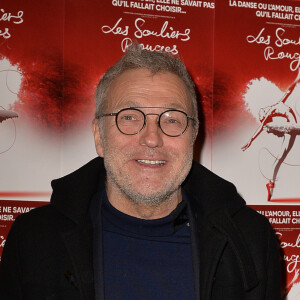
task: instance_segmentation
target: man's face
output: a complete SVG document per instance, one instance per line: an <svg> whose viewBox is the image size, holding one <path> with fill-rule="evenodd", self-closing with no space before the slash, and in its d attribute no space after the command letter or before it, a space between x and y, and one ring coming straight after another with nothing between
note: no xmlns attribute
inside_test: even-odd
<svg viewBox="0 0 300 300"><path fill-rule="evenodd" d="M146 121L146 127L136 135L124 135L117 128L114 116L107 116L102 119L102 131L94 121L94 133L97 153L104 157L104 161L107 172L107 185L108 193L122 194L135 203L156 205L178 192L181 184L186 177L190 169L192 161L194 139L192 121L189 121L189 126L183 135L176 137L169 137L162 132L157 123L158 115L148 115ZM145 69L135 69L124 72L113 81L107 93L106 113L118 112L121 108L132 107L139 107L145 114L150 113L160 114L168 108L179 109L192 116L192 107L190 97L183 81L177 76L169 72L153 74Z"/></svg>

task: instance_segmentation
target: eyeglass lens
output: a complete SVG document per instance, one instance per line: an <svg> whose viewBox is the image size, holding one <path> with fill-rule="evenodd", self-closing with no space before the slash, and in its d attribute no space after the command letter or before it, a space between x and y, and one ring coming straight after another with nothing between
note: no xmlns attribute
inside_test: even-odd
<svg viewBox="0 0 300 300"><path fill-rule="evenodd" d="M137 109L124 109L119 112L116 119L117 125L120 131L125 134L132 135L136 134L144 128L145 122L145 116L143 112ZM185 130L187 126L187 117L185 113L180 111L174 110L168 110L160 115L159 121L159 125L161 129L166 135L173 136L177 136L182 134Z"/></svg>

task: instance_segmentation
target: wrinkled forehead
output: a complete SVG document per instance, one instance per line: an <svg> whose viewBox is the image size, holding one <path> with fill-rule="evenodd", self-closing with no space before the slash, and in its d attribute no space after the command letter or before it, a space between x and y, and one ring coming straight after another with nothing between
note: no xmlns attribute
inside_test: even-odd
<svg viewBox="0 0 300 300"><path fill-rule="evenodd" d="M114 110L129 106L136 107L150 106L178 108L190 113L192 113L192 101L188 90L185 84L181 78L170 72L163 72L153 73L147 69L134 69L132 70L128 70L122 73L113 80L107 91L106 98L106 110Z"/></svg>

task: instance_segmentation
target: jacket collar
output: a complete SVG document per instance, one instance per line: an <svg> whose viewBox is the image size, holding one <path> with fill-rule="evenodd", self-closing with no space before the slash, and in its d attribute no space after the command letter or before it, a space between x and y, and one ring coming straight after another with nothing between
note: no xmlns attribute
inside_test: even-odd
<svg viewBox="0 0 300 300"><path fill-rule="evenodd" d="M78 223L88 214L89 204L93 196L97 191L105 188L106 174L103 159L98 157L88 163L72 173L61 178L52 181L51 184L53 191L50 202L56 207L56 209L76 223Z"/></svg>
<svg viewBox="0 0 300 300"><path fill-rule="evenodd" d="M200 253L200 264L205 260L205 264L201 265L199 277L201 287L201 299L209 299L211 291L214 274L221 255L227 243L230 243L237 257L243 280L244 290L249 291L257 285L258 281L252 258L244 239L242 235L234 221L234 217L241 209L245 208L245 202L238 193L234 185L219 177L198 163L193 163L192 169L183 185L183 187L189 196L189 213L195 224L191 224L194 228L193 232L197 234L199 245L195 240L193 243L194 247L199 248L192 251Z"/></svg>
<svg viewBox="0 0 300 300"><path fill-rule="evenodd" d="M84 215L88 212L89 204L91 198L97 191L105 188L106 174L102 157L97 157L74 172L59 179L53 180L51 183L53 190L51 198L51 202L58 210L71 219L76 222ZM202 216L206 216L215 211L225 209L232 215L246 205L244 201L237 193L234 185L219 177L198 163L193 162L192 168L188 176L182 186L185 191L195 199L195 206Z"/></svg>

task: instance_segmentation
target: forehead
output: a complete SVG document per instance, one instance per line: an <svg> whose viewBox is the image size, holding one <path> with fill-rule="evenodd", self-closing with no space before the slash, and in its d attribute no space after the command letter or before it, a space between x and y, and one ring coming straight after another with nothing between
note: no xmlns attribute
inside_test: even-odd
<svg viewBox="0 0 300 300"><path fill-rule="evenodd" d="M135 69L131 70L128 70L124 72L116 78L113 81L108 90L106 100L107 98L106 108L114 110L130 106L151 106L172 107L184 110L188 112L191 112L192 107L189 93L183 81L176 75L170 72L161 72L153 74L148 69Z"/></svg>

